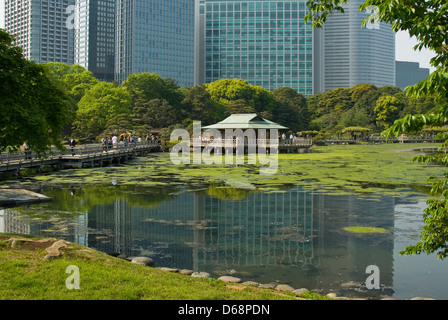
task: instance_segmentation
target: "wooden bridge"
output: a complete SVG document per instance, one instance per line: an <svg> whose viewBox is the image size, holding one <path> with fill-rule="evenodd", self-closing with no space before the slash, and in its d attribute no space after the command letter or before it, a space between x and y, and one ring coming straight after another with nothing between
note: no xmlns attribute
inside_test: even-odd
<svg viewBox="0 0 448 320"><path fill-rule="evenodd" d="M433 137L405 137L401 136L397 137L386 139L382 137L378 137L368 138L369 137L361 138L329 138L321 140L318 144L324 145L335 144L362 144L369 143L373 144L390 143L442 143L447 139L437 139Z"/></svg>
<svg viewBox="0 0 448 320"><path fill-rule="evenodd" d="M97 166L101 167L105 165L123 163L138 156L155 151L159 150L159 145L158 141L151 141L147 142L131 143L126 145L122 143L112 146L103 146L99 144L86 145L73 148L68 147L64 152L57 149L53 148L51 154L46 158L39 158L36 154L29 151L20 151L12 153L0 153L0 172L11 172L17 175L20 170L25 168L36 169L39 173L43 167L50 167L57 170L74 167L76 168L91 167Z"/></svg>

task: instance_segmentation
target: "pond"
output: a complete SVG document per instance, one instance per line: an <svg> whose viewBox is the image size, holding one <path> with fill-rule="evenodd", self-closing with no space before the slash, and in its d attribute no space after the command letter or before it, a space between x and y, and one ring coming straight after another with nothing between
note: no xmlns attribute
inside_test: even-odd
<svg viewBox="0 0 448 320"><path fill-rule="evenodd" d="M324 294L332 292L345 296L358 297L410 299L417 296L444 300L448 297L446 262L437 259L435 255L401 256L398 251L418 241L422 224L422 213L428 198L425 180L428 174L443 173L440 167L418 165L409 161L413 153L411 146L384 146L352 146L316 148L311 153L302 155L279 155L279 172L274 176L260 176L252 166L202 167L176 167L170 163L168 154L154 154L123 166L63 171L3 181L5 185L28 188L51 197L53 202L0 210L0 232L22 233L63 238L104 252L151 257L158 266L207 271L215 277L232 274L246 281L284 283L296 288L306 288ZM371 273L365 270L372 265L378 268L380 289L368 289L365 282ZM375 228L372 233L361 232L366 226ZM353 231L346 227L361 227Z"/></svg>

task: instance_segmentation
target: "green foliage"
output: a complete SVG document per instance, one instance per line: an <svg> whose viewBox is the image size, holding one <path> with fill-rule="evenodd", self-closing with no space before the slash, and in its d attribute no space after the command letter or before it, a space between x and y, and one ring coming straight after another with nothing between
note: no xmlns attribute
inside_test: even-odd
<svg viewBox="0 0 448 320"><path fill-rule="evenodd" d="M354 107L353 108L346 111L342 114L341 115L338 122L339 124L345 127L354 126L369 126L371 123L371 121L368 114L368 111L362 108L358 108Z"/></svg>
<svg viewBox="0 0 448 320"><path fill-rule="evenodd" d="M70 120L73 113L69 99L61 85L53 79L46 68L33 62L27 60L23 57L21 49L13 44L13 37L0 29L0 122L0 148L16 150L25 141L31 149L39 154L44 155L49 152L49 148L53 145L59 148L63 148L60 142L60 136L64 127Z"/></svg>
<svg viewBox="0 0 448 320"><path fill-rule="evenodd" d="M182 90L184 98L182 102L184 111L184 115L187 117L194 117L194 119L201 121L203 125L208 125L213 124L223 119L225 110L225 105L212 99L211 95L206 89L206 85L199 85L192 87L185 88Z"/></svg>
<svg viewBox="0 0 448 320"><path fill-rule="evenodd" d="M367 127L379 131L374 110L378 99L384 95L392 96L404 103L402 109L411 101L412 105L407 109L426 110L435 106L431 99L409 100L399 89L392 87L378 88L370 84L360 84L348 89L341 88L306 97L287 87L277 89L271 92L240 79L223 79L207 84L190 87L181 88L172 80L153 73L143 73L130 75L122 85L101 83L93 77L92 73L79 66L69 66L58 63L43 64L54 78L68 94L75 110L78 110L72 119L74 134L82 141L97 141L100 136L112 134L134 134L144 137L150 133L152 128L167 128L174 125L180 125L184 119L193 119L201 121L203 125L216 123L233 113L256 113L265 118L281 124L289 128L294 132L308 130L322 131L322 137L339 134L343 128L351 126ZM131 100L129 108L128 97L117 103L117 94L125 89ZM67 136L72 133L70 125L63 133ZM127 106L122 110L116 110L120 106Z"/></svg>
<svg viewBox="0 0 448 320"><path fill-rule="evenodd" d="M131 103L131 96L124 88L116 87L111 83L100 82L89 89L78 104L77 118L74 124L76 135L79 137L84 137L93 140L102 132L110 120L121 114L130 114L132 104Z"/></svg>
<svg viewBox="0 0 448 320"><path fill-rule="evenodd" d="M173 119L177 119L178 115L174 107L170 105L168 101L164 99L153 99L148 101L148 105L147 112L152 115L149 124L151 126L154 128L164 128L168 126L173 123Z"/></svg>
<svg viewBox="0 0 448 320"><path fill-rule="evenodd" d="M307 105L306 98L302 95L298 93L295 90L285 87L274 89L273 94L277 103L277 106L274 112L275 121L289 128L295 132L307 129L309 124L310 116Z"/></svg>
<svg viewBox="0 0 448 320"><path fill-rule="evenodd" d="M388 96L383 96L378 99L374 111L376 115L376 119L378 126L382 126L386 129L392 124L393 120L397 119L399 113L401 109L403 109L401 102L395 97L387 95Z"/></svg>
<svg viewBox="0 0 448 320"><path fill-rule="evenodd" d="M148 101L154 99L165 99L169 104L175 108L180 108L182 97L178 84L169 78L163 78L159 75L152 73L137 73L135 74L131 74L122 85L130 94L133 100L133 101L140 100Z"/></svg>
<svg viewBox="0 0 448 320"><path fill-rule="evenodd" d="M62 85L71 98L72 98L75 105L79 102L84 95L86 91L99 82L94 76L92 72L85 70L82 66L76 65L71 65L71 66L61 63L42 63L41 65L47 69L49 73L53 76L56 81L60 81Z"/></svg>
<svg viewBox="0 0 448 320"><path fill-rule="evenodd" d="M362 83L347 89L339 88L307 97L306 101L309 115L308 129L318 130L331 135L336 135L339 129L350 126L358 126L367 127L373 130L373 132L380 132L390 125L402 115L407 110L432 110L437 106L433 97L419 98L418 99L408 96L399 89L391 86L379 87L369 84Z"/></svg>
<svg viewBox="0 0 448 320"><path fill-rule="evenodd" d="M276 103L273 94L262 87L251 85L245 80L239 79L222 79L206 85L206 89L210 94L211 98L216 101L225 105L226 109L225 115L227 116L233 113L255 113L268 112L272 114L276 107Z"/></svg>

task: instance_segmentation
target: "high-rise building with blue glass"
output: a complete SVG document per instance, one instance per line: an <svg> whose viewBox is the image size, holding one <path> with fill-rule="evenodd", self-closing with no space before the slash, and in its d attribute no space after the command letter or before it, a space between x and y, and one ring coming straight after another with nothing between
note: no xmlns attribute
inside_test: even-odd
<svg viewBox="0 0 448 320"><path fill-rule="evenodd" d="M369 83L378 86L395 86L396 77L395 56L395 34L391 29L391 25L383 22L368 23L366 27L361 27L363 20L370 15L375 14L373 6L371 11L359 12L358 7L365 1L361 0L350 0L344 7L344 13L336 13L329 16L324 26L324 34L323 39L324 45L323 72L322 76L324 80L323 89L325 91L337 88L348 88L360 83Z"/></svg>
<svg viewBox="0 0 448 320"><path fill-rule="evenodd" d="M194 0L116 0L116 28L115 51L115 80L121 83L131 74L146 72L156 73L165 78L170 78L178 82L180 86L193 86L194 56Z"/></svg>
<svg viewBox="0 0 448 320"><path fill-rule="evenodd" d="M195 47L195 84L208 83L224 78L240 78L246 80L251 84L263 87L268 90L273 90L280 87L290 87L305 95L310 95L320 90L319 66L316 64L322 52L318 45L321 31L311 28L309 23L305 23L304 18L307 13L306 0L291 1L275 0L196 0L196 15L195 26L196 30Z"/></svg>

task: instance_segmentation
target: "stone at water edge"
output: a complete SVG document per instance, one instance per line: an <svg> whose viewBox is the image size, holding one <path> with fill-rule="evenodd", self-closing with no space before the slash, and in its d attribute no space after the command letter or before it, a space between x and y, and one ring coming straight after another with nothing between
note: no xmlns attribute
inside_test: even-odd
<svg viewBox="0 0 448 320"><path fill-rule="evenodd" d="M205 272L194 272L190 275L193 277L206 278L211 278L211 275L209 273Z"/></svg>
<svg viewBox="0 0 448 320"><path fill-rule="evenodd" d="M222 276L218 278L220 280L224 282L233 283L241 283L242 281L241 279L236 277L230 276Z"/></svg>
<svg viewBox="0 0 448 320"><path fill-rule="evenodd" d="M155 266L155 262L150 258L146 257L136 257L132 259L131 263L137 263L135 264L145 265L150 267L154 267Z"/></svg>
<svg viewBox="0 0 448 320"><path fill-rule="evenodd" d="M179 272L179 269L175 268L164 267L161 267L157 269L167 272L170 272L175 273Z"/></svg>
<svg viewBox="0 0 448 320"><path fill-rule="evenodd" d="M191 275L195 272L193 270L185 269L181 269L179 272L180 274L185 275Z"/></svg>
<svg viewBox="0 0 448 320"><path fill-rule="evenodd" d="M294 289L294 288L286 284L281 284L277 285L275 289L281 291L293 291Z"/></svg>
<svg viewBox="0 0 448 320"><path fill-rule="evenodd" d="M252 281L246 281L241 284L249 286L254 286L258 287L260 284L258 282Z"/></svg>
<svg viewBox="0 0 448 320"><path fill-rule="evenodd" d="M265 289L275 289L277 285L272 283L268 283L270 284L259 284L259 287Z"/></svg>
<svg viewBox="0 0 448 320"><path fill-rule="evenodd" d="M294 293L299 295L305 293L309 291L308 289L304 288L299 288L301 289L296 289L292 291Z"/></svg>

